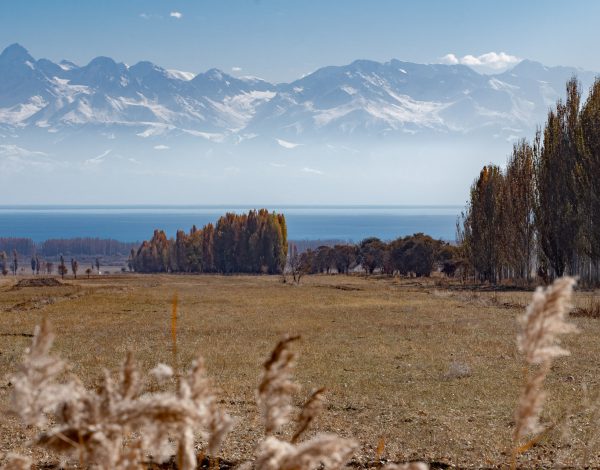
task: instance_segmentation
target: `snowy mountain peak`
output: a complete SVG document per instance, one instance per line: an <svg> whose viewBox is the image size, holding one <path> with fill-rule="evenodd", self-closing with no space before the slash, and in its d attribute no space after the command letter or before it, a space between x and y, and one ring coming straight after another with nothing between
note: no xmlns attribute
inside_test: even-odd
<svg viewBox="0 0 600 470"><path fill-rule="evenodd" d="M36 62L33 58L25 48L17 43L15 43L7 47L6 47L0 55L0 61L5 62Z"/></svg>
<svg viewBox="0 0 600 470"><path fill-rule="evenodd" d="M66 60L62 60L59 62L59 66L64 70L67 71L78 68L80 67L76 64L70 61Z"/></svg>

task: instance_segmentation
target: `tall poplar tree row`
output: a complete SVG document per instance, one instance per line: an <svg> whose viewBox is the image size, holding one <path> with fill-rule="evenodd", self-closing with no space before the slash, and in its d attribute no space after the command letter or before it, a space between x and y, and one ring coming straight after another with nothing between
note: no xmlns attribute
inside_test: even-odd
<svg viewBox="0 0 600 470"><path fill-rule="evenodd" d="M558 101L549 112L544 128L536 133L533 143L522 140L515 144L504 172L493 166L486 166L471 188L470 199L461 229L463 249L479 279L494 282L505 277L529 281L534 271L548 279L566 274L578 275L584 283L598 285L600 278L600 79L596 80L582 106L581 91L575 77L566 84L566 99Z"/></svg>
<svg viewBox="0 0 600 470"><path fill-rule="evenodd" d="M600 134L600 80L596 80L580 113L579 118L580 133L579 138L579 156L575 172L580 217L579 221L582 251L589 260L588 264L581 267L582 274L587 274L591 282L597 284L600 277L599 269L600 265Z"/></svg>
<svg viewBox="0 0 600 470"><path fill-rule="evenodd" d="M137 272L217 272L226 274L235 273L280 273L285 267L287 251L287 232L285 218L282 214L270 213L264 209L240 215L229 213L221 217L214 226L210 223L202 229L192 228L189 233L179 230L175 239L168 239L163 231L156 230L152 239L142 243L132 260L132 265Z"/></svg>

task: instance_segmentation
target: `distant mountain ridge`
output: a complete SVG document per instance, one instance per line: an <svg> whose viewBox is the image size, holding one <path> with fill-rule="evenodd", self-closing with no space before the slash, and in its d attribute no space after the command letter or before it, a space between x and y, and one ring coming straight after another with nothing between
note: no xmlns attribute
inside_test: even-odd
<svg viewBox="0 0 600 470"><path fill-rule="evenodd" d="M483 133L504 138L527 135L535 125L542 122L549 107L563 94L566 80L576 74L586 89L593 82L594 74L568 67L548 67L525 59L509 71L494 75L481 75L465 65L418 64L393 60L383 63L360 59L344 66L328 66L290 83L275 84L255 78L237 78L214 68L194 76L165 69L146 61L129 66L107 57L97 57L82 67L68 61L57 63L44 59L35 60L21 45L13 44L0 53L0 136L18 135L24 131L60 135L83 131L91 133L127 133L142 138L186 135L216 143L238 144L242 141L257 138L303 143L333 139L400 137L409 134L458 134Z"/></svg>
<svg viewBox="0 0 600 470"><path fill-rule="evenodd" d="M491 162L503 165L515 139L534 136L536 126L544 123L549 108L564 94L566 81L576 73L586 94L595 74L567 67L551 67L525 60L506 72L486 76L463 65L421 64L392 60L383 63L360 59L346 65L324 67L289 83L273 83L253 77L236 77L214 68L198 74L166 69L145 60L131 66L98 56L85 65L34 58L24 47L14 43L0 54L0 184L3 204L63 204L68 203L89 204L229 204L267 202L282 204L460 204L482 165Z"/></svg>

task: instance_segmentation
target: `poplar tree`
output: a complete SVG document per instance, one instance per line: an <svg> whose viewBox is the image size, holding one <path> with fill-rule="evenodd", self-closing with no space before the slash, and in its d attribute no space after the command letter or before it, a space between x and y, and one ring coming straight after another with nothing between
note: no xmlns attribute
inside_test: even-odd
<svg viewBox="0 0 600 470"><path fill-rule="evenodd" d="M534 150L531 144L523 139L514 144L512 153L508 161L505 176L503 201L501 205L503 209L504 219L502 223L502 231L505 235L502 250L514 277L530 281L535 251L535 224L534 211L535 207L534 160Z"/></svg>
<svg viewBox="0 0 600 470"><path fill-rule="evenodd" d="M465 241L468 245L470 260L480 279L480 280L496 283L502 254L501 250L502 230L501 222L500 197L504 180L503 174L498 166L489 164L482 169L479 176L472 185L470 193L470 203L465 221Z"/></svg>
<svg viewBox="0 0 600 470"><path fill-rule="evenodd" d="M598 78L591 88L587 99L581 110L579 122L580 128L580 139L579 144L580 156L576 169L577 192L580 218L583 249L585 253L591 260L595 266L594 280L598 282L598 262L600 258L600 118L600 78Z"/></svg>
<svg viewBox="0 0 600 470"><path fill-rule="evenodd" d="M578 157L578 119L580 95L576 79L571 79L567 84L567 96L566 103L559 99L555 109L549 111L543 135L543 144L535 153L535 166L537 194L536 209L536 224L540 246L554 276L562 276L567 270L574 275L577 271L576 256L578 233L578 221L577 194L575 186L575 173Z"/></svg>

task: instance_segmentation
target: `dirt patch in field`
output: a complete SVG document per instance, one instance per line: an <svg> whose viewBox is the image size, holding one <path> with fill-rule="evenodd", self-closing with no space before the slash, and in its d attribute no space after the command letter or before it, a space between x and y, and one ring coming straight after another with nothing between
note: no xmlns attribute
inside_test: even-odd
<svg viewBox="0 0 600 470"><path fill-rule="evenodd" d="M30 333L0 333L0 336L6 336L23 337L32 338L34 335Z"/></svg>
<svg viewBox="0 0 600 470"><path fill-rule="evenodd" d="M17 284L13 286L12 290L17 290L23 288L28 288L51 287L58 287L66 285L54 278L33 278L31 279L21 279Z"/></svg>
<svg viewBox="0 0 600 470"><path fill-rule="evenodd" d="M362 288L354 286L344 285L324 285L320 286L317 287L321 287L341 290L344 291L359 291L363 290Z"/></svg>
<svg viewBox="0 0 600 470"><path fill-rule="evenodd" d="M34 310L40 309L48 305L55 303L55 299L51 298L43 298L35 300L28 300L20 302L5 310L7 312L14 312Z"/></svg>

